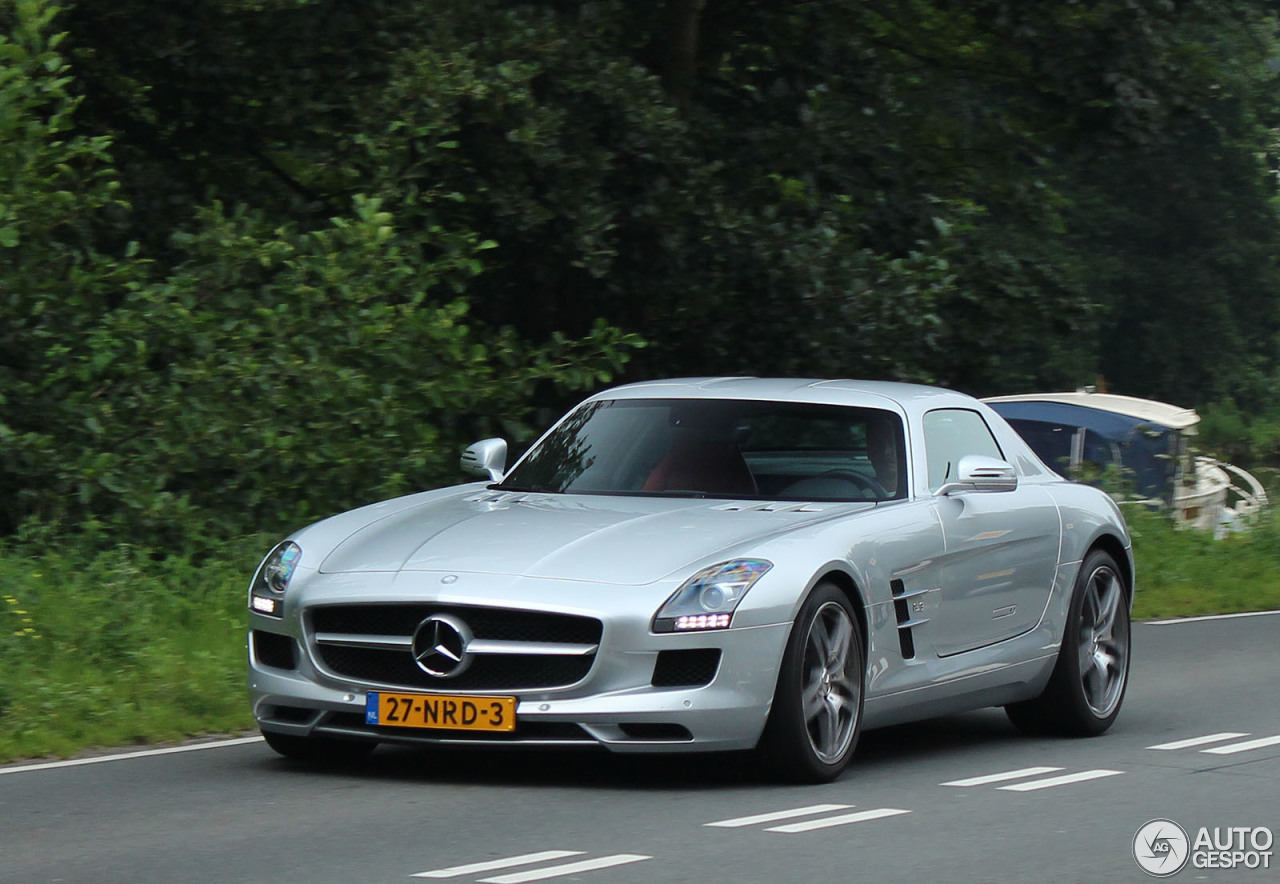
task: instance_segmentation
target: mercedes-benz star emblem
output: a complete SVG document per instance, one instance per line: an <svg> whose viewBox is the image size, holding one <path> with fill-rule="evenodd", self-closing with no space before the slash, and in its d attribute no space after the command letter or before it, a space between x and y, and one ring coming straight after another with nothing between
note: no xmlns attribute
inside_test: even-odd
<svg viewBox="0 0 1280 884"><path fill-rule="evenodd" d="M440 678L450 678L458 676L467 669L473 657L467 650L474 637L468 626L460 619L448 614L433 614L421 622L415 631L412 642L412 652L418 666L429 675Z"/></svg>

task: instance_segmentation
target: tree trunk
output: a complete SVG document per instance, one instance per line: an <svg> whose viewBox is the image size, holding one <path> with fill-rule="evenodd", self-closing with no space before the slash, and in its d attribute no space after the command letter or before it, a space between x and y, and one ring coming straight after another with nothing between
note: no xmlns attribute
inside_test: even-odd
<svg viewBox="0 0 1280 884"><path fill-rule="evenodd" d="M676 105L682 109L686 108L691 98L696 75L700 19L707 0L672 0L669 10L668 43L663 75L664 85Z"/></svg>

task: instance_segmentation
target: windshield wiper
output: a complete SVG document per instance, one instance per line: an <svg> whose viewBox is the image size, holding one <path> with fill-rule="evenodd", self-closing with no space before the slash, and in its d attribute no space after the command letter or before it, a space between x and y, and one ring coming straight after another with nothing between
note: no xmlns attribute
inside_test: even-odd
<svg viewBox="0 0 1280 884"><path fill-rule="evenodd" d="M550 490L539 485L531 485L527 487L505 485L500 483L488 485L487 490L501 491L519 493L557 493Z"/></svg>

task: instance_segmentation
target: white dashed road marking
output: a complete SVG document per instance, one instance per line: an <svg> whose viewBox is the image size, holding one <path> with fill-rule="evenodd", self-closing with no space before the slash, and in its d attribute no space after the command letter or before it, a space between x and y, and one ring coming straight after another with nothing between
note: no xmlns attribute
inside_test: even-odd
<svg viewBox="0 0 1280 884"><path fill-rule="evenodd" d="M718 821L704 824L707 827L734 828L767 823L803 816L808 816L831 811L850 809L852 805L838 804L819 804L799 808Z"/></svg>
<svg viewBox="0 0 1280 884"><path fill-rule="evenodd" d="M1032 791L1118 775L1124 772L1114 770L1098 769L1023 783L1009 785L998 787L1002 790L1022 792Z"/></svg>
<svg viewBox="0 0 1280 884"><path fill-rule="evenodd" d="M648 860L652 856L633 854L619 854L600 858L580 861L538 870L534 870L481 879L481 884L524 884L528 882L537 881Z"/></svg>
<svg viewBox="0 0 1280 884"><path fill-rule="evenodd" d="M1145 748L1152 750L1176 750L1204 745L1249 736L1249 733L1229 732L1222 732L1203 736L1154 745Z"/></svg>
<svg viewBox="0 0 1280 884"><path fill-rule="evenodd" d="M766 831L793 834L910 813L909 810L894 808L879 808L851 813L821 817L767 828ZM811 817L839 810L851 810L854 805L836 804L820 804L718 821L704 824L705 827L735 828L765 824L805 816Z"/></svg>
<svg viewBox="0 0 1280 884"><path fill-rule="evenodd" d="M965 787L986 785L1015 779L1019 779L1062 770L1060 767L1045 767L1032 767L1000 773L946 782L939 785L954 787Z"/></svg>
<svg viewBox="0 0 1280 884"><path fill-rule="evenodd" d="M891 808L880 808L871 810L852 813L788 824L767 829L766 831L786 833L800 833L825 828L856 823L865 821L910 813L910 810Z"/></svg>
<svg viewBox="0 0 1280 884"><path fill-rule="evenodd" d="M1153 750L1174 750L1194 748L1214 743L1224 743L1228 741L1250 736L1248 732L1222 732L1209 735L1149 746L1147 748ZM1230 755L1280 745L1280 735L1259 738L1200 749L1201 753L1220 755Z"/></svg>
<svg viewBox="0 0 1280 884"><path fill-rule="evenodd" d="M608 856L517 872L480 879L480 884L520 884L587 872L652 859L649 855L631 854L617 854ZM585 852L574 850L547 850L522 855L472 863L416 873L409 877L428 879L443 879L474 875L522 866L528 866L573 856L581 856Z"/></svg>
<svg viewBox="0 0 1280 884"><path fill-rule="evenodd" d="M1021 792L1032 791L1112 776L1119 775L1121 771L1097 769L997 787L1002 790ZM942 783L941 786L962 787L980 786L1013 780L1025 779L1064 769L1059 767L1030 767L1021 769Z"/></svg>
<svg viewBox="0 0 1280 884"><path fill-rule="evenodd" d="M579 855L584 852L571 850L549 850L501 859L474 863L418 873L411 876L418 878L443 879L481 873Z"/></svg>
<svg viewBox="0 0 1280 884"><path fill-rule="evenodd" d="M1280 736L1271 736L1234 744L1201 750L1205 753L1223 755L1231 754L1280 745Z"/></svg>

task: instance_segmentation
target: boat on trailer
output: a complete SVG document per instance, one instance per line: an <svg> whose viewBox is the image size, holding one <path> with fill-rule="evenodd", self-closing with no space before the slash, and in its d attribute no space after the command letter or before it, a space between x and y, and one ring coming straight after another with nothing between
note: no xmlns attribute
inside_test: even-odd
<svg viewBox="0 0 1280 884"><path fill-rule="evenodd" d="M1096 483L1106 474L1118 470L1129 488L1124 502L1139 502L1167 509L1179 524L1223 535L1243 527L1268 504L1266 491L1257 478L1241 468L1195 452L1193 443L1201 419L1195 410L1153 400L1093 391L1089 387L1075 392L1000 396L983 399L1018 431L1047 465L1067 477Z"/></svg>

